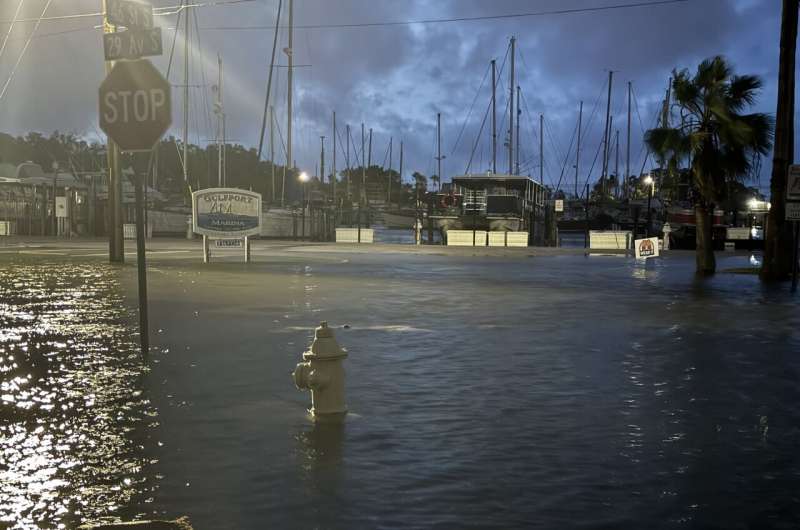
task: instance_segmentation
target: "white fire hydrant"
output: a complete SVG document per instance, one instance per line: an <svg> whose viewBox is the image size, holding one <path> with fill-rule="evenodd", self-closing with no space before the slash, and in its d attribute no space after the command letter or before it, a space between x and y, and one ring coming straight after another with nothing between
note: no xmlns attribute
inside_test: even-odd
<svg viewBox="0 0 800 530"><path fill-rule="evenodd" d="M328 420L335 421L342 420L347 412L344 397L345 376L342 362L348 355L346 351L340 347L334 337L333 330L328 327L327 322L323 322L315 331L315 337L309 350L303 353L304 362L298 363L292 375L296 387L301 390L311 390L312 406L309 411L315 420L324 421Z"/></svg>

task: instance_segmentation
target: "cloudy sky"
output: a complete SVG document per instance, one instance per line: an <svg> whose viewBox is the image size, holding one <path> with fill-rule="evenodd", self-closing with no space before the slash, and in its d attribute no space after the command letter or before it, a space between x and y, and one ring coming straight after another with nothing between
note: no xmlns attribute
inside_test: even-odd
<svg viewBox="0 0 800 530"><path fill-rule="evenodd" d="M360 150L360 123L373 130L373 163L384 163L390 136L394 138L393 164L396 169L400 139L405 144L404 174L407 179L413 171L436 173L436 114L441 112L445 181L456 173L485 171L491 164L489 120L480 131L490 101L489 60L505 61L510 36L517 36L517 83L522 89L521 170L539 176L539 113L545 115L544 180L571 190L574 186L575 133L579 102L584 101L584 128L580 180L585 181L598 152L603 128L608 70L614 70L612 113L620 131L620 171L624 173L627 81L632 81L635 98L631 152L633 174L643 168L642 130L651 126L673 68L693 68L702 59L719 53L730 58L739 73L758 74L766 83L756 110L775 112L780 12L779 0L692 0L664 5L474 21L358 27L307 27L325 25L443 19L571 10L634 3L638 0L295 0L294 43L296 69L295 81L294 156L298 166L313 173L319 160L320 135L326 135L327 165L331 159L332 112L336 110L342 143L347 123ZM98 15L45 21L39 25L0 102L0 131L11 133L71 131L97 139L97 88L105 75ZM192 44L190 140L196 144L214 140L211 85L216 82L218 52L225 63L225 100L229 139L248 146L257 146L278 0L241 1L192 9ZM7 82L48 0L24 0L19 17L35 20L16 24L0 59L0 88ZM498 82L498 171L509 166L504 148L509 67L507 63ZM97 13L102 0L51 0L45 17ZM276 69L273 102L281 136L286 134L286 68ZM176 15L156 17L164 32L165 56L153 61L166 74ZM20 0L0 0L0 38L5 37ZM183 84L183 39L178 37L170 77L172 84ZM180 137L182 124L181 88L175 87L173 133ZM278 64L286 64L287 30L280 30ZM769 159L764 162L760 185L768 189ZM181 4L180 0L153 0L155 8ZM590 179L598 177L601 163L598 156ZM344 166L343 145L339 146L337 166ZM616 160L611 154L611 173Z"/></svg>

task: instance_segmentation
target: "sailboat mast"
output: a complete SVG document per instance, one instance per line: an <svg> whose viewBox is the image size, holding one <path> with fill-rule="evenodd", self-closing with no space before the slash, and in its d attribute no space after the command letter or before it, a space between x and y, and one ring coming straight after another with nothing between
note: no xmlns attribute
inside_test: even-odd
<svg viewBox="0 0 800 530"><path fill-rule="evenodd" d="M610 113L611 99L613 75L613 71L609 70L607 105L603 145L603 168L601 176L601 197L606 191L606 182L608 167L608 152L610 129Z"/></svg>
<svg viewBox="0 0 800 530"><path fill-rule="evenodd" d="M274 114L274 107L270 105L269 109L270 119L270 153L271 171L272 187L271 202L274 203L276 195L275 174L274 132L274 123L275 119Z"/></svg>
<svg viewBox="0 0 800 530"><path fill-rule="evenodd" d="M336 187L337 183L336 172L336 159L337 137L336 117L336 113L334 110L333 115L333 143L332 166L332 174L331 179L333 200L334 208L336 205Z"/></svg>
<svg viewBox="0 0 800 530"><path fill-rule="evenodd" d="M186 6L185 13L184 44L184 86L183 101L184 105L183 114L183 172L184 182L188 184L188 151L189 107L189 94L190 56L190 30L191 26L189 16L189 6Z"/></svg>
<svg viewBox="0 0 800 530"><path fill-rule="evenodd" d="M629 80L628 85L628 97L627 120L626 154L626 168L623 189L624 196L627 198L629 194L628 186L630 179L630 158L631 136L631 111L632 89L632 84Z"/></svg>
<svg viewBox="0 0 800 530"><path fill-rule="evenodd" d="M615 176L617 180L617 193L614 194L618 196L618 191L620 183L619 182L619 129L616 130L615 147Z"/></svg>
<svg viewBox="0 0 800 530"><path fill-rule="evenodd" d="M442 158L441 153L441 113L437 113L437 178L439 183L441 183L441 162Z"/></svg>
<svg viewBox="0 0 800 530"><path fill-rule="evenodd" d="M492 58L492 173L497 173L497 99L496 95L497 83L497 61Z"/></svg>
<svg viewBox="0 0 800 530"><path fill-rule="evenodd" d="M287 151L286 162L287 167L293 167L292 148L292 104L293 82L293 0L289 0L288 15L288 47L284 50L287 54L288 58L287 87Z"/></svg>
<svg viewBox="0 0 800 530"><path fill-rule="evenodd" d="M367 167L371 167L372 165L372 146L373 130L371 127L369 130L368 152L368 158Z"/></svg>
<svg viewBox="0 0 800 530"><path fill-rule="evenodd" d="M516 39L512 35L511 39L510 88L509 115L510 119L509 128L509 135L508 150L509 156L508 160L509 174L513 174L513 143L514 121L514 98L515 76L515 53Z"/></svg>
<svg viewBox="0 0 800 530"><path fill-rule="evenodd" d="M347 171L347 175L346 192L348 200L352 202L351 197L351 181L350 168L351 170L350 161L350 142L351 136L350 129L350 125L346 123L346 160L345 160Z"/></svg>
<svg viewBox="0 0 800 530"><path fill-rule="evenodd" d="M540 157L540 184L543 185L543 176L544 158L543 147L544 141L543 143L544 125L544 115L540 113L540 131L539 135L540 141L539 151Z"/></svg>
<svg viewBox="0 0 800 530"><path fill-rule="evenodd" d="M519 86L517 86L516 89L517 104L516 121L516 148L515 173L518 174L520 173L520 121L519 117L521 113L520 108L520 94L521 90Z"/></svg>
<svg viewBox="0 0 800 530"><path fill-rule="evenodd" d="M581 139L582 129L582 117L583 101L580 101L579 110L578 124L577 137L576 160L575 167L575 197L579 198L578 187L579 168L580 156Z"/></svg>
<svg viewBox="0 0 800 530"><path fill-rule="evenodd" d="M400 145L399 166L399 177L400 185L402 188L403 166L403 142L401 139Z"/></svg>
<svg viewBox="0 0 800 530"><path fill-rule="evenodd" d="M361 152L362 172L362 180L360 193L359 200L359 204L363 203L363 198L365 194L366 179L365 144L366 141L365 136L365 126L362 121L361 128L361 140L362 148Z"/></svg>
<svg viewBox="0 0 800 530"><path fill-rule="evenodd" d="M391 175L393 159L393 137L390 137L389 148L389 165L388 178L387 201L387 205L390 205L391 195L392 175Z"/></svg>
<svg viewBox="0 0 800 530"><path fill-rule="evenodd" d="M218 187L223 187L223 134L222 130L223 110L223 97L222 93L223 73L223 68L221 55L218 53L218 77L216 110L218 119L218 136L217 140L218 146Z"/></svg>

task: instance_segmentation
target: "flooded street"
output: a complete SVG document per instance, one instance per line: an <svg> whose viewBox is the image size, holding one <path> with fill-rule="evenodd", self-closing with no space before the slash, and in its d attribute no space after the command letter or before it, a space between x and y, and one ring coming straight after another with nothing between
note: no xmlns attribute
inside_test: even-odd
<svg viewBox="0 0 800 530"><path fill-rule="evenodd" d="M197 529L258 528L793 528L800 525L800 358L800 302L784 288L765 288L754 275L720 273L706 281L695 280L693 254L673 253L645 265L622 256L484 256L345 251L322 245L265 252L248 265L231 260L204 265L193 257L150 257L152 353L144 364L137 354L135 267L111 268L102 257L51 258L45 255L0 254L0 395L0 528L72 528L79 522L118 518L189 516ZM289 375L323 319L350 354L345 362L349 415L344 426L314 425L305 417L310 395L296 390ZM719 269L750 266L749 255L719 255Z"/></svg>

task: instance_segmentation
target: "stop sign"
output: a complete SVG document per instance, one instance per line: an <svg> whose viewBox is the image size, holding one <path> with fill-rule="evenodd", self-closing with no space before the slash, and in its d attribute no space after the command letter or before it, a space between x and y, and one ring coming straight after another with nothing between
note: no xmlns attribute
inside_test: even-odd
<svg viewBox="0 0 800 530"><path fill-rule="evenodd" d="M169 84L155 67L147 60L135 61L118 61L101 85L99 91L99 107L100 127L119 147L123 151L146 151L151 149L172 124L171 106L171 90Z"/></svg>

